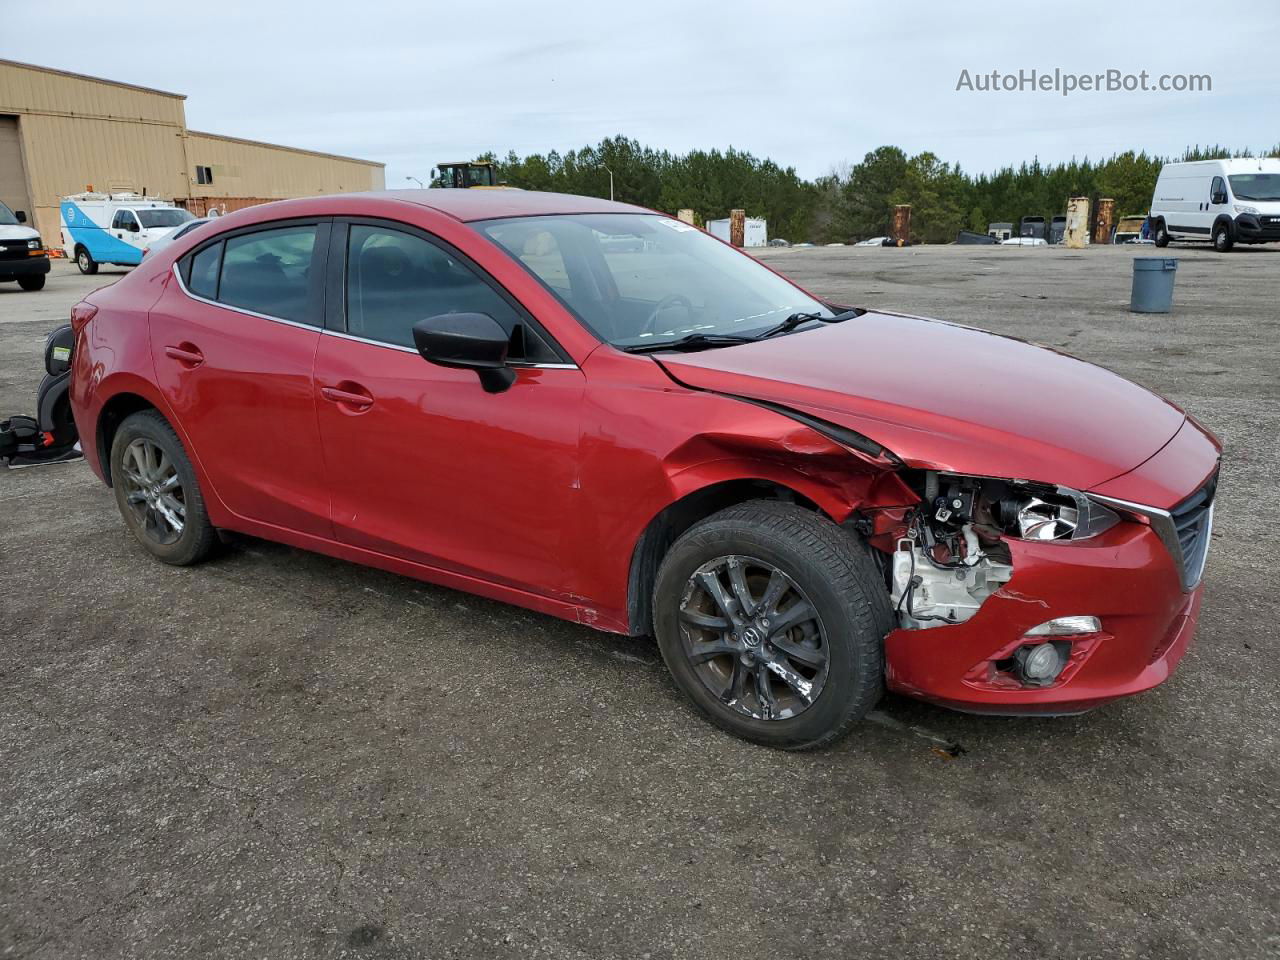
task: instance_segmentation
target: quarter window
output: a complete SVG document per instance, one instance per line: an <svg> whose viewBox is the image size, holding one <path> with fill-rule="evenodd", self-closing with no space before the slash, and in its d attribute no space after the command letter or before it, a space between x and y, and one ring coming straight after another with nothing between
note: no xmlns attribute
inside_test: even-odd
<svg viewBox="0 0 1280 960"><path fill-rule="evenodd" d="M192 258L188 285L191 292L206 299L213 300L217 299L217 289L223 244L216 243L203 249Z"/></svg>
<svg viewBox="0 0 1280 960"><path fill-rule="evenodd" d="M492 317L512 335L510 359L541 362L558 360L553 350L525 324L519 312L469 267L439 247L419 237L393 229L364 225L352 225L349 232L347 262L346 307L347 332L355 336L401 346L414 346L412 326L427 317L451 313L484 313Z"/></svg>
<svg viewBox="0 0 1280 960"><path fill-rule="evenodd" d="M307 318L310 287L309 276L316 236L316 226L310 225L267 230L233 237L226 241L216 299L221 302L273 317L309 323Z"/></svg>

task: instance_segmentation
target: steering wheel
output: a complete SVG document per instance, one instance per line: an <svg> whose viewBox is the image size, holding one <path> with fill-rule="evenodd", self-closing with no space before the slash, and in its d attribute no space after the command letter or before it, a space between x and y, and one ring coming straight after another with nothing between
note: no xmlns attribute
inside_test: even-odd
<svg viewBox="0 0 1280 960"><path fill-rule="evenodd" d="M683 305L691 314L693 307L691 301L682 294L671 294L666 296L656 305L643 324L641 334L652 334L656 332L656 326L657 318L666 310L674 306Z"/></svg>

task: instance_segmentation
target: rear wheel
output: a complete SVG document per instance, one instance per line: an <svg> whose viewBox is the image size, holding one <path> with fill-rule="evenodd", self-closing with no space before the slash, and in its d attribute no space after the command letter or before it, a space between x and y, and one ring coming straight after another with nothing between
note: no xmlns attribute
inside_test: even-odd
<svg viewBox="0 0 1280 960"><path fill-rule="evenodd" d="M111 454L111 475L117 504L127 526L148 553L161 561L175 565L191 565L207 557L217 542L216 531L210 523L191 463L173 429L158 412L150 410L132 414L120 425L113 440Z"/></svg>
<svg viewBox="0 0 1280 960"><path fill-rule="evenodd" d="M1158 247L1167 247L1170 241L1170 237L1166 227L1164 221L1158 221L1155 228L1154 239L1154 244Z"/></svg>
<svg viewBox="0 0 1280 960"><path fill-rule="evenodd" d="M76 260L78 268L82 274L91 275L98 273L98 264L94 259L87 249L82 246L77 249L76 254Z"/></svg>
<svg viewBox="0 0 1280 960"><path fill-rule="evenodd" d="M18 278L18 283L21 289L28 292L35 292L43 289L46 282L46 276L42 274L34 275L22 276Z"/></svg>
<svg viewBox="0 0 1280 960"><path fill-rule="evenodd" d="M1212 237L1213 245L1215 250L1221 253L1229 252L1234 247L1234 241L1226 224L1220 223L1214 226Z"/></svg>
<svg viewBox="0 0 1280 960"><path fill-rule="evenodd" d="M883 641L891 620L886 590L865 545L856 536L814 513L792 504L757 500L729 508L695 525L677 540L662 563L654 590L655 630L665 662L681 690L709 720L736 735L764 745L793 750L821 747L841 737L876 703L882 691Z"/></svg>

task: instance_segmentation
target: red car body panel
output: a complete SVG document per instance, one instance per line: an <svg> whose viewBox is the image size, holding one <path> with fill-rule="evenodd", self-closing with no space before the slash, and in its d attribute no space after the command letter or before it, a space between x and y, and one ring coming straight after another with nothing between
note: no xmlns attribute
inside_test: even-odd
<svg viewBox="0 0 1280 960"><path fill-rule="evenodd" d="M150 332L155 381L185 433L222 505L237 517L289 528L315 536L332 536L330 495L325 483L312 374L320 331L271 321L193 299L171 281L151 311ZM244 424L265 422L262 429L244 429Z"/></svg>
<svg viewBox="0 0 1280 960"><path fill-rule="evenodd" d="M77 326L71 401L88 463L106 480L102 430L116 404L151 404L167 417L191 455L213 524L449 586L616 632L637 632L633 578L639 545L672 506L721 485L762 482L789 489L840 524L869 508L886 509L883 538L916 498L886 459L853 450L787 413L788 409L857 431L915 467L1061 484L1148 506L1169 507L1187 496L1217 467L1218 442L1171 404L1107 371L1029 344L948 323L877 313L792 336L693 354L633 355L602 344L533 275L467 222L479 219L540 214L644 211L599 200L513 191L444 190L315 198L253 207L218 220L218 231L296 217L375 217L407 223L453 245L507 290L553 336L572 363L519 369L511 390L486 394L472 372L427 364L415 352L245 314L195 299L184 290L172 265L211 235L207 227L148 258L129 277L86 298L98 314ZM1184 592L1171 555L1150 527L1132 520L1088 541L1038 543L1009 539L1015 575L966 623L893 632L885 639L889 687L962 710L1072 713L1153 685L1166 677L1187 647L1202 591ZM1031 627L1054 616L1102 616L1106 632L1080 643L1063 677L1045 689L1011 689L989 668Z"/></svg>
<svg viewBox="0 0 1280 960"><path fill-rule="evenodd" d="M575 509L579 429L585 379L580 369L522 369L501 403L478 388L474 372L426 364L418 354L324 336L315 359L315 384L366 394L374 401L362 409L320 397L317 402L336 538L345 543L568 600L571 587L564 558L573 552L564 521Z"/></svg>
<svg viewBox="0 0 1280 960"><path fill-rule="evenodd" d="M966 474L1016 477L1087 489L1132 469L1162 447L1180 428L1185 415L1169 402L1102 368L1022 341L946 322L870 312L851 321L811 331L804 338L791 337L693 354L664 356L661 361L677 380L695 387L775 401L857 430L916 466Z"/></svg>
<svg viewBox="0 0 1280 960"><path fill-rule="evenodd" d="M1168 509L1178 504L1189 492L1199 488L1216 466L1220 450L1217 440L1192 418L1188 417L1179 432L1159 451L1130 471L1091 489L1096 493L1119 500Z"/></svg>

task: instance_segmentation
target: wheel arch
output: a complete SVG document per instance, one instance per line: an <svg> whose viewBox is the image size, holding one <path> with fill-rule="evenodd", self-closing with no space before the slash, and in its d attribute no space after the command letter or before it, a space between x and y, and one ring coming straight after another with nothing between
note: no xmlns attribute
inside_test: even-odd
<svg viewBox="0 0 1280 960"><path fill-rule="evenodd" d="M730 506L754 500L776 500L794 503L833 519L817 502L793 485L768 478L744 476L710 482L687 492L664 507L644 527L633 548L628 576L627 607L629 634L636 636L652 635L652 593L662 559L676 539L697 522Z"/></svg>
<svg viewBox="0 0 1280 960"><path fill-rule="evenodd" d="M97 419L95 445L106 484L112 487L110 455L111 447L116 433L125 419L134 413L146 410L154 410L168 421L168 418L158 406L142 395L128 391L121 391L113 396L104 403Z"/></svg>

